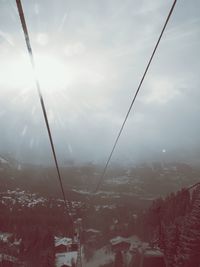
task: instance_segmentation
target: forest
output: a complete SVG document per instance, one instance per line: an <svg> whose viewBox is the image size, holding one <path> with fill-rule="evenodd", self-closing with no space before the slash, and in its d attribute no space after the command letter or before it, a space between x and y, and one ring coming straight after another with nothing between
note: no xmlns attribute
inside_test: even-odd
<svg viewBox="0 0 200 267"><path fill-rule="evenodd" d="M82 240L86 252L90 258L93 252L103 246L108 244L110 239L119 235L126 237L133 235L137 235L142 241L147 242L154 247L158 246L163 251L168 261L169 267L199 267L200 259L199 249L200 245L200 186L197 186L190 190L184 188L176 192L172 192L164 197L157 198L150 204L146 207L135 200L134 196L128 198L122 195L120 199L111 194L109 198L105 198L105 195L90 198L86 195L77 195L72 192L70 196L78 200L79 205L74 209L76 219L80 217L83 219L83 229L93 228L101 231L101 236L93 246L92 251L88 245L87 237L82 232ZM0 202L0 232L6 232L13 233L13 239L22 239L18 254L10 248L4 246L1 242L1 251L6 250L10 254L18 257L20 261L25 262L31 266L53 266L54 262L54 236L72 236L70 221L66 216L64 206L62 201L58 199L59 192L52 181L54 174L49 170L46 172L41 171L39 177L37 171L31 173L28 169L20 172L13 169L8 169L0 172L1 185ZM33 202L40 197L41 201L33 205L26 205L22 203L15 196L9 199L8 188L20 191L24 199L28 193ZM80 173L72 171L71 187L75 187L72 177L76 174L75 184L80 180ZM88 174L92 178L92 170L83 167L83 172L86 180ZM41 188L37 189L36 185L42 175ZM16 188L24 182L23 192ZM50 183L47 182L49 178ZM51 192L49 196L48 191Z"/></svg>
<svg viewBox="0 0 200 267"><path fill-rule="evenodd" d="M140 232L140 236L154 245L156 244L165 252L169 267L198 267L200 263L200 253L199 249L200 245L200 186L198 185L192 190L182 189L176 193L172 193L164 199L160 198L155 200L147 211L140 217L138 222L141 227Z"/></svg>

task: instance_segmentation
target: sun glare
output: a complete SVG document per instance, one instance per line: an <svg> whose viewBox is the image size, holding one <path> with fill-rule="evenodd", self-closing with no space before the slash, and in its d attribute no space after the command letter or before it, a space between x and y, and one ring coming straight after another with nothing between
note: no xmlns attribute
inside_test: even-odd
<svg viewBox="0 0 200 267"><path fill-rule="evenodd" d="M36 74L44 90L56 90L64 88L68 84L67 73L64 63L58 58L54 57L50 55L40 55L36 56Z"/></svg>
<svg viewBox="0 0 200 267"><path fill-rule="evenodd" d="M35 62L36 68L35 72L43 90L48 92L50 90L52 91L62 89L66 86L68 81L66 73L66 68L63 62L58 58L50 54L37 54L35 58ZM4 62L4 64L0 64L0 69L2 76L1 82L6 88L15 89L21 89L30 88L34 86L34 72L31 66L30 61L27 54L21 54L16 57L11 59Z"/></svg>

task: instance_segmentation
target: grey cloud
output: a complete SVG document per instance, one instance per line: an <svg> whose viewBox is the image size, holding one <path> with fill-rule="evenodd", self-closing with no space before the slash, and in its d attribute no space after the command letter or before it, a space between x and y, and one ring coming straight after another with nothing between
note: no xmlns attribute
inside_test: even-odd
<svg viewBox="0 0 200 267"><path fill-rule="evenodd" d="M24 1L23 3L34 51L39 55L43 53L57 58L64 66L66 73L66 85L50 94L47 88L42 88L46 103L59 159L64 161L68 158L86 161L105 161L120 127L137 86L161 29L170 6L171 2L149 1L60 1L48 1ZM134 162L148 160L156 160L163 156L162 149L166 149L165 158L192 161L197 161L199 145L199 79L198 70L200 66L198 58L199 52L199 1L190 2L185 0L177 3L175 10L137 100L118 145L113 160L117 160ZM22 93L27 88L18 88L9 82L6 89L3 76L0 80L1 91L0 100L0 112L1 134L0 149L1 153L11 153L23 161L44 162L51 162L52 158L46 131L34 85L31 83L31 90L25 98ZM0 62L0 69L5 68L1 63L7 61L12 65L14 61L24 51L26 56L25 46L15 5L10 1L0 1L0 55L3 61ZM11 71L10 82L14 75Z"/></svg>

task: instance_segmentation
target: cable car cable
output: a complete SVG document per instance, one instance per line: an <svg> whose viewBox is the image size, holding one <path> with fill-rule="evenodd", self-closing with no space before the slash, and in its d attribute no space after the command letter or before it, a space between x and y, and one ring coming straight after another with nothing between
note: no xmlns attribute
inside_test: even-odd
<svg viewBox="0 0 200 267"><path fill-rule="evenodd" d="M55 163L56 168L59 182L64 202L66 211L72 223L73 223L73 220L71 214L71 209L69 200L67 200L64 189L63 185L60 171L56 154L53 140L49 123L45 105L43 97L41 90L39 81L36 74L35 59L34 61L33 51L31 45L30 39L27 27L23 9L21 2L21 0L16 0L17 7L24 35L26 43L27 48L29 55L34 75L35 82L38 93L43 114L47 130L50 143L53 156Z"/></svg>
<svg viewBox="0 0 200 267"><path fill-rule="evenodd" d="M174 0L174 1L169 12L163 27L156 44L154 48L150 58L143 74L139 84L133 98L121 127L118 134L116 138L113 146L106 163L101 176L94 191L93 192L94 194L97 193L100 187L103 180L104 180L107 169L114 152L125 125L133 106L135 102L137 96L139 92L144 80L149 68L155 54L158 46L160 42L167 25L170 18L172 14L177 1L178 0Z"/></svg>

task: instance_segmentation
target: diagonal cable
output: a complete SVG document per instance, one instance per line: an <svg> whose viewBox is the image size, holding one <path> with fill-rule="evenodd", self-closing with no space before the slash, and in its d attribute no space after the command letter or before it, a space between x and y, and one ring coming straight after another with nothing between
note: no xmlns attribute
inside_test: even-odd
<svg viewBox="0 0 200 267"><path fill-rule="evenodd" d="M66 210L67 213L71 219L71 207L70 203L66 198L64 189L61 176L57 158L54 145L50 127L47 114L45 105L43 97L41 90L39 81L36 74L36 70L34 58L30 40L28 31L26 23L22 5L20 0L16 0L17 7L21 23L22 26L25 39L27 48L29 55L34 74L35 82L39 97L42 110L47 130L51 147L53 156L55 163L56 168L59 182L61 189L62 194Z"/></svg>
<svg viewBox="0 0 200 267"><path fill-rule="evenodd" d="M101 176L94 191L94 193L97 193L105 176L109 163L113 155L115 149L117 145L119 139L121 135L127 120L134 104L137 96L139 92L144 80L149 68L155 54L158 46L160 42L167 25L170 18L172 14L177 1L178 0L174 0L174 1L170 10L167 17L163 27L156 44L149 60L142 77L138 86L135 94L133 98L127 113L120 129L118 134L111 151L107 160L106 164L104 168Z"/></svg>

